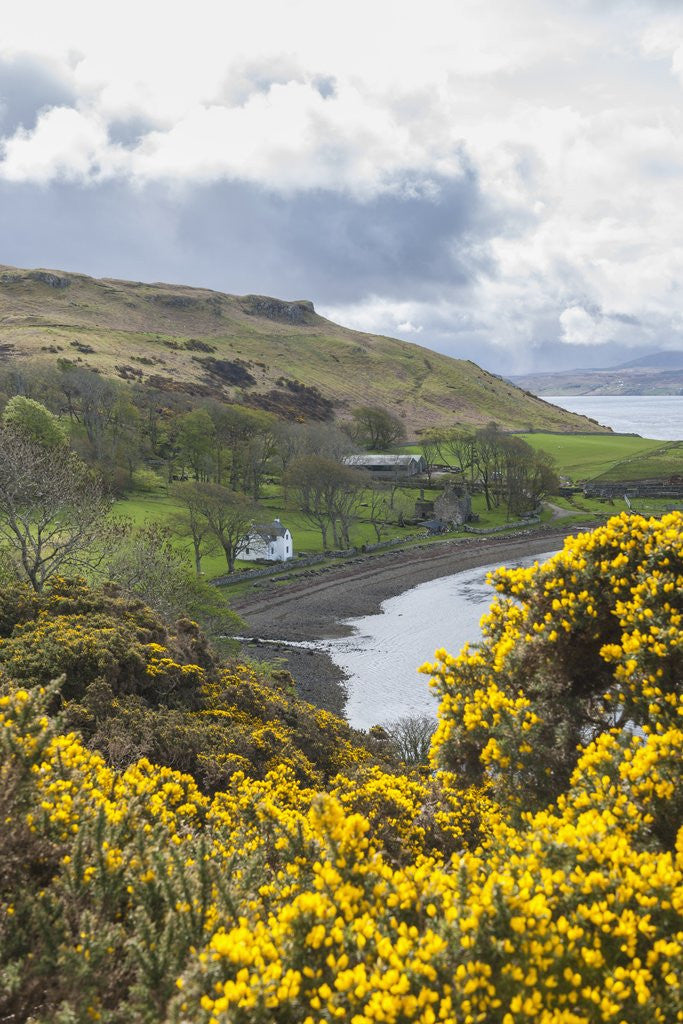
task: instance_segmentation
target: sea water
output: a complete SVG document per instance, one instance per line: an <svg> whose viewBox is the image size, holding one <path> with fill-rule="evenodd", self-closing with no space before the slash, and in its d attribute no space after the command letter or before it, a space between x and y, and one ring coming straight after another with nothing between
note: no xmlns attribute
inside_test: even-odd
<svg viewBox="0 0 683 1024"><path fill-rule="evenodd" d="M658 395L654 396L562 396L556 397L542 396L545 400L570 411L585 415L621 433L635 433L647 438L667 440L683 440L683 395Z"/></svg>
<svg viewBox="0 0 683 1024"><path fill-rule="evenodd" d="M346 673L348 697L344 713L352 726L365 729L375 724L388 724L404 716L429 715L436 717L437 699L429 684L429 675L418 674L418 666L432 660L436 649L445 648L449 653L457 654L466 642L476 643L481 637L480 621L495 596L495 591L486 581L487 574L498 565L489 565L426 582L384 602L380 613L346 621L354 629L351 636L325 642L324 646L332 659ZM509 564L527 565L550 558L551 552Z"/></svg>

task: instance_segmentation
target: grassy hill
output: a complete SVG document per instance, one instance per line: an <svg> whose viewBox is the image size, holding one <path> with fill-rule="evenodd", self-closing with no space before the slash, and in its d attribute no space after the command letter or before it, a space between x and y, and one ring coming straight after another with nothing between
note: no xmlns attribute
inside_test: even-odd
<svg viewBox="0 0 683 1024"><path fill-rule="evenodd" d="M601 481L634 481L652 479L666 479L683 476L683 442L671 442L615 463L594 479Z"/></svg>
<svg viewBox="0 0 683 1024"><path fill-rule="evenodd" d="M604 436L577 436L571 437L538 433L521 435L524 440L538 450L547 452L554 460L560 473L576 482L582 482L611 472L618 466L622 466L626 463L635 464L641 458L648 459L650 455L664 449L675 448L675 445L664 444L660 441L633 436L622 435ZM623 479L617 475L612 479Z"/></svg>
<svg viewBox="0 0 683 1024"><path fill-rule="evenodd" d="M282 300L256 295L237 296L183 286L94 279L80 274L0 267L0 358L67 360L110 376L144 382L158 388L239 401L293 418L300 414L313 419L346 418L359 403L386 406L404 419L409 436L431 426L456 423L477 426L494 419L506 428L574 432L607 432L594 421L559 409L476 366L403 341L349 330L318 315L310 302Z"/></svg>

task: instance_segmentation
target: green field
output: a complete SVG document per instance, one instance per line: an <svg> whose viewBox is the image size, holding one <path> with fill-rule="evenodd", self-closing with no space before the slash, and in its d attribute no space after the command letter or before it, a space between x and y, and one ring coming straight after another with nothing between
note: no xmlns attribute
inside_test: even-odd
<svg viewBox="0 0 683 1024"><path fill-rule="evenodd" d="M540 433L518 435L537 450L545 451L555 459L560 474L569 478L576 483L591 479L610 470L615 463L662 448L662 441L622 435L560 435Z"/></svg>
<svg viewBox="0 0 683 1024"><path fill-rule="evenodd" d="M278 516L292 533L295 551L305 553L318 553L323 551L320 531L313 527L297 509L285 506L280 485L265 486L260 502L263 512L262 519L265 523ZM166 492L165 487L153 492L134 492L116 502L113 508L114 514L129 517L137 526L149 521L171 526L174 516L182 509ZM361 504L359 508L359 520L353 524L350 531L351 542L355 547L375 543L377 539L373 524L369 522ZM204 572L209 579L227 572L225 558L220 550L204 557L201 564ZM415 532L415 528L390 526L382 534L382 540L404 537ZM501 513L494 511L482 520L483 525L498 525L506 519L500 517ZM419 488L403 489L404 501L412 504L419 495ZM178 545L191 559L192 549L190 541L179 538ZM238 560L237 568L253 567L253 563ZM437 496L439 492L426 489L424 494L428 497ZM328 537L331 544L332 540L330 531Z"/></svg>
<svg viewBox="0 0 683 1024"><path fill-rule="evenodd" d="M599 480L642 480L652 478L667 478L675 475L683 476L683 442L671 442L662 446L661 441L659 448L617 463L599 475Z"/></svg>

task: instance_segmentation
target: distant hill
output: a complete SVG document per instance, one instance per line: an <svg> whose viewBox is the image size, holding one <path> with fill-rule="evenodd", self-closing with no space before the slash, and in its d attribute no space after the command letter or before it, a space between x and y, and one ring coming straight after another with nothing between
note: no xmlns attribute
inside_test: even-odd
<svg viewBox="0 0 683 1024"><path fill-rule="evenodd" d="M359 404L380 404L403 418L410 437L431 426L457 423L476 426L495 420L507 429L538 429L568 432L604 432L596 422L559 409L467 361L457 360L404 341L348 330L318 315L310 301L289 301L258 295L238 296L185 286L96 279L73 273L0 267L0 358L18 360L39 358L53 363L66 360L113 377L138 381L156 388L240 402L291 418L344 419Z"/></svg>
<svg viewBox="0 0 683 1024"><path fill-rule="evenodd" d="M667 351L649 354L613 367L598 369L580 369L554 372L534 373L508 377L516 385L538 395L568 396L575 395L683 395L683 351Z"/></svg>
<svg viewBox="0 0 683 1024"><path fill-rule="evenodd" d="M683 352L679 351L664 351L646 355L637 359L632 360L619 365L614 369L629 369L633 368L654 369L665 369L670 370L679 369L683 369Z"/></svg>

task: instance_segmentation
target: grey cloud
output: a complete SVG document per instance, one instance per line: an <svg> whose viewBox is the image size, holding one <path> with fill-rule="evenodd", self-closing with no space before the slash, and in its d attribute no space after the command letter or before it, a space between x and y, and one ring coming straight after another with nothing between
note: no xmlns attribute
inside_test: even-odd
<svg viewBox="0 0 683 1024"><path fill-rule="evenodd" d="M308 297L319 307L352 305L371 293L396 301L420 301L420 343L457 357L468 358L499 374L530 370L610 365L623 360L623 346L609 345L577 348L559 343L557 318L539 319L524 350L510 351L497 347L489 329L483 327L469 287L489 268L484 254L489 233L500 228L479 195L476 177L469 175L458 181L438 181L436 199L419 192L378 198L363 204L342 195L322 192L289 200L245 184L214 185L180 196L157 189L133 190L119 182L84 189L64 182L44 189L0 182L0 262L27 267L42 266L103 276L198 285L240 294L258 292L291 299ZM657 347L657 338L649 337L646 347L629 349L634 356ZM399 333L388 324L383 333Z"/></svg>
<svg viewBox="0 0 683 1024"><path fill-rule="evenodd" d="M75 92L57 69L51 67L45 60L25 55L7 59L0 59L0 136L10 136L20 127L28 129L33 127L41 110L51 107L72 104L75 100Z"/></svg>
<svg viewBox="0 0 683 1024"><path fill-rule="evenodd" d="M245 185L215 186L194 194L180 212L179 235L187 246L200 255L206 239L213 236L213 244L227 256L227 265L251 270L271 290L279 285L291 294L314 294L325 304L352 302L372 293L394 299L405 298L407 288L416 299L436 294L440 289L466 286L481 270L483 257L473 253L475 243L482 243L489 228L486 209L479 193L476 176L470 173L457 181L437 180L435 197L404 189L401 195L385 194L363 203L339 193L321 191L285 198Z"/></svg>
<svg viewBox="0 0 683 1024"><path fill-rule="evenodd" d="M337 83L334 76L319 75L312 79L312 83L322 97L325 99L335 96L337 88Z"/></svg>
<svg viewBox="0 0 683 1024"><path fill-rule="evenodd" d="M637 326L641 326L641 321L638 317L628 314L612 313L608 314L608 318L628 325Z"/></svg>
<svg viewBox="0 0 683 1024"><path fill-rule="evenodd" d="M111 142L129 148L133 148L140 142L142 138L156 127L151 121L138 117L122 120L112 120L107 126L108 135Z"/></svg>

